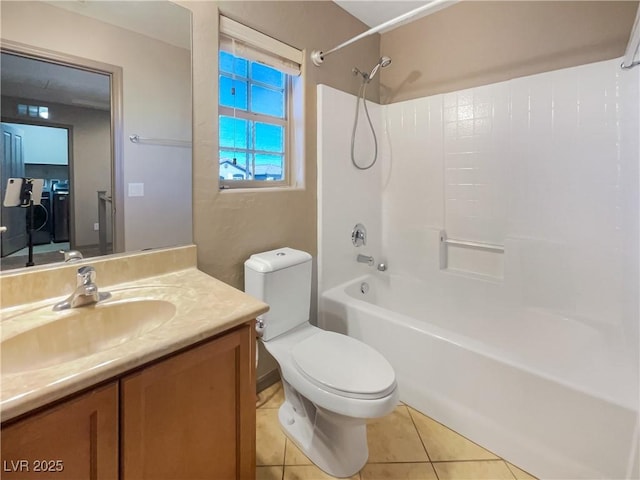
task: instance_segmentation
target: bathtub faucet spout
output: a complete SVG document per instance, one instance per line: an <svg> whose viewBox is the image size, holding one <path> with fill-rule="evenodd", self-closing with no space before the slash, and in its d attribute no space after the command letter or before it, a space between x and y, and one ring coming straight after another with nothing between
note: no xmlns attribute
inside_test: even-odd
<svg viewBox="0 0 640 480"><path fill-rule="evenodd" d="M358 254L357 258L357 262L360 263L365 263L370 266L374 266L373 265L375 261L373 257L371 256L364 255L360 254Z"/></svg>

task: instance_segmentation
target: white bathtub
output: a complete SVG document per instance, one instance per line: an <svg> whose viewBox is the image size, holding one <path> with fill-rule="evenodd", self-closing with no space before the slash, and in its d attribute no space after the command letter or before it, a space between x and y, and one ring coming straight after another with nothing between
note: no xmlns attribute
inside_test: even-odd
<svg viewBox="0 0 640 480"><path fill-rule="evenodd" d="M365 276L326 291L320 298L319 326L355 337L378 349L395 368L400 389L401 400L541 478L548 479L615 479L638 478L637 434L638 383L636 363L623 349L612 348L612 342L620 342L602 327L547 313L506 306L501 308L489 307L501 303L487 300L493 290L457 288L456 298L444 294L445 288L391 275ZM362 283L368 284L368 293L361 293Z"/></svg>

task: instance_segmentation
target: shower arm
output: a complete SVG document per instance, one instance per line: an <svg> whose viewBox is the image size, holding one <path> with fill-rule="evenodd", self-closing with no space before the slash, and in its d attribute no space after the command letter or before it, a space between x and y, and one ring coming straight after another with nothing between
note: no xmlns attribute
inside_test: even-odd
<svg viewBox="0 0 640 480"><path fill-rule="evenodd" d="M361 39L384 30L390 27L403 22L420 14L427 15L457 3L460 0L433 0L427 4L414 9L393 19L387 21L356 36L327 51L314 50L311 54L311 59L316 66L320 66L328 55L345 47Z"/></svg>

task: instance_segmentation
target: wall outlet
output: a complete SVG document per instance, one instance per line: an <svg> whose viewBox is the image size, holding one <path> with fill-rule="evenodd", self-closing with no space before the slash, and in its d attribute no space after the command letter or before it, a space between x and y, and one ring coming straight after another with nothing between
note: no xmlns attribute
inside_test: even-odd
<svg viewBox="0 0 640 480"><path fill-rule="evenodd" d="M93 226L93 230L95 231L99 231L99 223L94 223Z"/></svg>

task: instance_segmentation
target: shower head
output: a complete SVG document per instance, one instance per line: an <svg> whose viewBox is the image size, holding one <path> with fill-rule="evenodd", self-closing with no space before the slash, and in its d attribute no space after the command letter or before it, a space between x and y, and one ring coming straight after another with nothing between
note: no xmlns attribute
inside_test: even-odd
<svg viewBox="0 0 640 480"><path fill-rule="evenodd" d="M371 71L368 76L367 81L371 81L376 74L380 68L382 68L386 67L391 64L391 58L386 56L382 56L379 60L377 64L375 65Z"/></svg>

